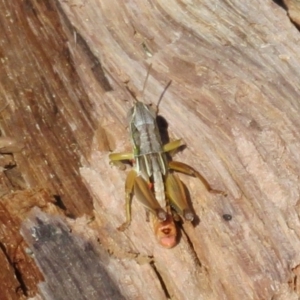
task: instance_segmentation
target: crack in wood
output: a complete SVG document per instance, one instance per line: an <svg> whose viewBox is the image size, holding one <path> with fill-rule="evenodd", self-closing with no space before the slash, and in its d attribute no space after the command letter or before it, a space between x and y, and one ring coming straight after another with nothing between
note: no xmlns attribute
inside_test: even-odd
<svg viewBox="0 0 300 300"><path fill-rule="evenodd" d="M194 259L194 261L196 265L196 266L201 267L202 267L202 264L199 257L198 256L192 241L189 236L187 232L182 225L181 227L180 225L181 229L181 234L184 235L188 244Z"/></svg>
<svg viewBox="0 0 300 300"><path fill-rule="evenodd" d="M162 289L167 299L171 299L171 297L166 284L165 281L164 281L162 276L156 267L155 262L156 261L152 261L151 263L150 261L150 265L157 277L160 283Z"/></svg>
<svg viewBox="0 0 300 300"><path fill-rule="evenodd" d="M21 290L21 293L25 296L27 297L28 295L28 290L24 281L23 278L22 272L19 270L17 261L13 261L10 256L7 252L6 248L4 244L0 242L0 248L2 251L7 260L7 261L12 268L14 272L14 274L19 284L19 286L17 289L17 290Z"/></svg>

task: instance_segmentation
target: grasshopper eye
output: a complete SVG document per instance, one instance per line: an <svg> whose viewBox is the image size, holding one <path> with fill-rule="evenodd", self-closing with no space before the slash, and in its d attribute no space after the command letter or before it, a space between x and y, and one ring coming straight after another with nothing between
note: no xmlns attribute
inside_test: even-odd
<svg viewBox="0 0 300 300"><path fill-rule="evenodd" d="M152 104L148 104L147 107L149 111L152 115L154 118L154 116L156 117L158 113L158 106L151 103Z"/></svg>
<svg viewBox="0 0 300 300"><path fill-rule="evenodd" d="M134 108L133 106L128 112L127 115L127 122L130 123L132 118L134 114L135 109Z"/></svg>

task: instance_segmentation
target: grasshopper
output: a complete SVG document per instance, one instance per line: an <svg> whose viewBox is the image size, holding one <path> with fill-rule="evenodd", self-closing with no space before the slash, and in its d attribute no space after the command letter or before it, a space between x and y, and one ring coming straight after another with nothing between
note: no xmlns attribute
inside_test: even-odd
<svg viewBox="0 0 300 300"><path fill-rule="evenodd" d="M154 230L159 243L166 248L173 248L177 243L176 237L177 232L173 217L174 211L188 221L193 221L195 215L187 200L184 186L180 179L175 175L173 171L180 172L195 177L199 178L210 192L223 193L212 189L204 178L194 169L188 165L183 163L170 160L166 153L171 153L183 145L180 139L168 143L163 146L157 122L158 107L164 93L171 82L170 81L159 99L156 110L150 105L137 100L134 96L136 102L129 112L129 123L131 142L133 147L133 151L129 153L112 153L108 156L111 162L129 160L133 161L133 169L128 173L125 184L126 214L126 222L119 227L119 230L124 230L130 225L131 219L131 201L134 193L137 198L145 207L147 212L152 212ZM142 94L143 94L151 67L150 65L145 81ZM154 194L152 190L153 185Z"/></svg>

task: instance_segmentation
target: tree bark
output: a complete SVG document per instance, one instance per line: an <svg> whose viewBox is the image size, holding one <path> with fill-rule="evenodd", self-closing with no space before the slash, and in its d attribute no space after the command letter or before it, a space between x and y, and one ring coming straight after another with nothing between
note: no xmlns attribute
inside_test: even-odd
<svg viewBox="0 0 300 300"><path fill-rule="evenodd" d="M300 292L298 281L300 260L299 182L300 168L300 120L299 83L300 71L299 32L283 8L271 1L173 1L155 0L151 1L81 0L17 1L1 0L0 7L1 44L0 89L2 111L0 121L2 136L12 137L25 145L22 152L14 154L15 165L0 161L5 170L1 176L1 207L0 216L1 268L6 270L0 284L1 299L142 299L298 299ZM148 68L151 63L152 67L142 101L156 104L167 83L172 80L159 107L159 113L167 121L170 140L182 138L188 146L174 158L189 164L201 173L214 189L227 191L228 197L209 193L197 179L182 175L199 222L194 224L182 223L179 243L174 249L165 249L158 245L141 204L134 197L132 205L132 225L123 233L116 229L125 219L125 201L124 184L129 168L124 171L109 164L108 154L112 151L131 151L126 115L134 102L127 88L140 97ZM297 24L297 1L285 1Z"/></svg>

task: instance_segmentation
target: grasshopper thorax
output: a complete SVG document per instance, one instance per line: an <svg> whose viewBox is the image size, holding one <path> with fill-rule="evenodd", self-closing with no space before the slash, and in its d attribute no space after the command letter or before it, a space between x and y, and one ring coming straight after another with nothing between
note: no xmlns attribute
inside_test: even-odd
<svg viewBox="0 0 300 300"><path fill-rule="evenodd" d="M138 128L142 125L154 125L156 124L157 110L154 109L151 104L145 104L142 102L138 101L137 100L135 104L129 112L129 114L130 124L134 124L136 128Z"/></svg>

